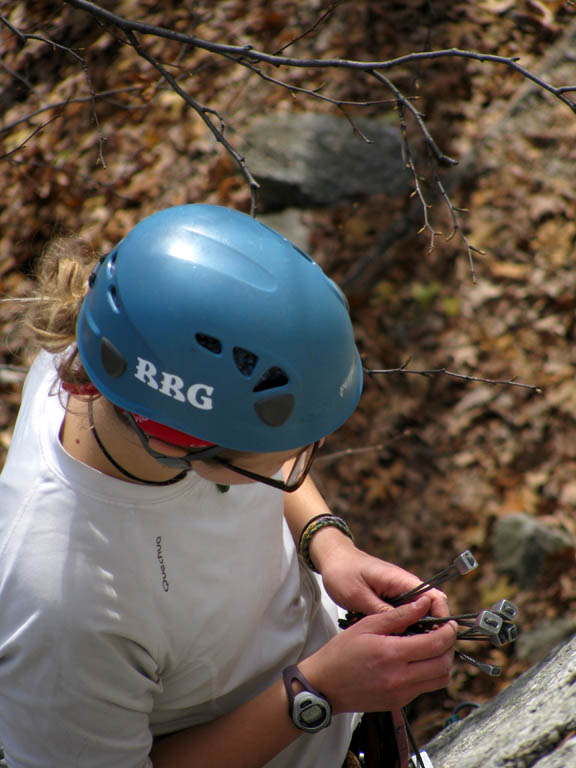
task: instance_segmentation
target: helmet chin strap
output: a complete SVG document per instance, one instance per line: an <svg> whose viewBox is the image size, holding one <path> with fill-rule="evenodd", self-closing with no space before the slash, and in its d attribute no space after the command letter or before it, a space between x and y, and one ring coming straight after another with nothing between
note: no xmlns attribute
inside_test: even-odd
<svg viewBox="0 0 576 768"><path fill-rule="evenodd" d="M132 428L139 439L142 446L148 454L158 461L162 465L171 469L179 469L185 472L192 470L192 463L196 461L201 461L218 456L224 450L221 446L211 443L201 442L204 447L195 447L183 456L168 456L153 449L149 443L149 438L144 432L138 424L133 414L128 411L119 411L122 416ZM116 408L117 412L121 409Z"/></svg>
<svg viewBox="0 0 576 768"><path fill-rule="evenodd" d="M181 480L186 477L186 471L182 471L174 477L164 481L152 481L138 477L127 470L123 467L113 458L105 447L95 427L93 409L93 402L91 398L88 402L88 407L89 425L99 448L107 460L123 475L133 481L143 484L157 486L164 486L173 484Z"/></svg>

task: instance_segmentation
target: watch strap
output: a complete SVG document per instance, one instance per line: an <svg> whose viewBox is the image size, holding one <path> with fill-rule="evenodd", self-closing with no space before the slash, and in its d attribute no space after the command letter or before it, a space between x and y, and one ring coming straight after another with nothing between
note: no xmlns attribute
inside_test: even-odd
<svg viewBox="0 0 576 768"><path fill-rule="evenodd" d="M283 670L283 679L288 699L289 707L289 714L295 724L303 730L314 732L326 726L330 723L331 715L331 707L325 696L321 692L314 688L301 672L297 665L290 665ZM303 688L301 695L307 693L319 698L325 706L328 717L326 723L318 727L307 728L300 722L296 716L296 697L300 695L294 692L293 685L293 680L297 680Z"/></svg>
<svg viewBox="0 0 576 768"><path fill-rule="evenodd" d="M283 678L289 701L290 713L291 715L293 711L295 695L292 684L293 680L297 680L302 685L304 689L323 698L325 698L322 694L313 687L301 672L297 665L290 665L283 670Z"/></svg>

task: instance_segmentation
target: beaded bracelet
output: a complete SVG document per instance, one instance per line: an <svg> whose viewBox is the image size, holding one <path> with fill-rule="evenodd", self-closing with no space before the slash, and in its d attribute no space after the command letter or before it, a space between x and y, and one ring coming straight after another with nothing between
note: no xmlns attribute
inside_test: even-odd
<svg viewBox="0 0 576 768"><path fill-rule="evenodd" d="M309 553L312 538L318 531L325 527L330 526L336 527L349 538L353 541L353 536L351 531L347 524L342 518L329 514L322 514L310 519L302 531L299 540L298 550L302 559L309 568L319 574L312 560Z"/></svg>

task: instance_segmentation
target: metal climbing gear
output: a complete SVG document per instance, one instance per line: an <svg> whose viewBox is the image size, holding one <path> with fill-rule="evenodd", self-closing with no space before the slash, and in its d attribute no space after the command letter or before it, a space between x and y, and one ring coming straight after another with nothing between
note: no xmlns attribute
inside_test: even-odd
<svg viewBox="0 0 576 768"><path fill-rule="evenodd" d="M467 613L442 617L426 616L405 630L404 635L420 634L429 632L439 625L454 620L461 628L457 636L458 640L467 641L484 641L498 647L514 641L518 635L518 630L514 623L518 613L518 607L506 599L502 599L492 604L489 609ZM448 567L408 591L394 597L382 596L384 600L395 607L408 603L426 592L458 576L467 574L478 567L478 563L470 551L466 550L455 558ZM419 750L412 734L403 708L402 712L407 736L414 751L404 768L433 768L429 755L423 751ZM501 667L484 662L460 650L455 650L455 659L471 665L488 675L495 677L501 675ZM357 612L349 612L339 623L341 628L345 629L363 618L364 614ZM371 768L371 764L366 761L366 767Z"/></svg>

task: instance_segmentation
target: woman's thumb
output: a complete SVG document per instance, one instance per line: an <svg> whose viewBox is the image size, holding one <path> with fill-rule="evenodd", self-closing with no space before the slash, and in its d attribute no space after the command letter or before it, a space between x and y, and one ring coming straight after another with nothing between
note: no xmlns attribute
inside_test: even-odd
<svg viewBox="0 0 576 768"><path fill-rule="evenodd" d="M422 596L416 600L399 606L395 608L391 607L384 609L381 608L366 619L372 619L373 624L370 629L379 634L401 634L410 626L426 615L429 609L431 602L429 596Z"/></svg>

